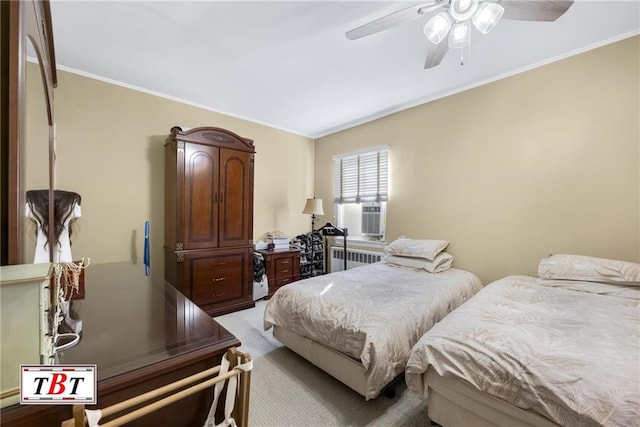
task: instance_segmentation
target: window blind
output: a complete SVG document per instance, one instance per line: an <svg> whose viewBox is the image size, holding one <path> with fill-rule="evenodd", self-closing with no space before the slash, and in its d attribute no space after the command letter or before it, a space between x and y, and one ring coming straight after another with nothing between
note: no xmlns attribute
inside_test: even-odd
<svg viewBox="0 0 640 427"><path fill-rule="evenodd" d="M336 204L387 201L388 197L388 149L384 148L353 154L334 157L334 200Z"/></svg>

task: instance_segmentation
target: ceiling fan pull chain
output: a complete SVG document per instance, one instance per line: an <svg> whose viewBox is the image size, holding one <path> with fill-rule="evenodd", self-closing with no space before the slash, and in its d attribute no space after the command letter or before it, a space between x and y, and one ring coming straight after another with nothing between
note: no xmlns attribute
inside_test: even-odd
<svg viewBox="0 0 640 427"><path fill-rule="evenodd" d="M467 59L470 59L471 55L471 44L470 42L467 46ZM471 38L471 35L470 36Z"/></svg>
<svg viewBox="0 0 640 427"><path fill-rule="evenodd" d="M460 58L460 66L464 65L465 57L465 48L467 49L466 53L467 59L470 58L471 52L471 34L469 34L469 42L467 45L460 48L461 57Z"/></svg>

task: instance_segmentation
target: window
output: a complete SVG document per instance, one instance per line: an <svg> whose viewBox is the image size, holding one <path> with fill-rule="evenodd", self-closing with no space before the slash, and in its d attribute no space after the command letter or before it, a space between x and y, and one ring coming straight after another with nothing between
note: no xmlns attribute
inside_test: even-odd
<svg viewBox="0 0 640 427"><path fill-rule="evenodd" d="M350 153L334 156L334 204L337 225L342 228L348 228L350 237L358 237L370 240L384 240L386 217L386 208L388 197L388 148L384 146L354 153Z"/></svg>

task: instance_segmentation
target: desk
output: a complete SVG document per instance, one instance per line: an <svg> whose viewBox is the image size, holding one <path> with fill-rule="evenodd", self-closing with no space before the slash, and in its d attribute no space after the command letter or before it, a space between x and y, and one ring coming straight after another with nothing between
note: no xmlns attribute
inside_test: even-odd
<svg viewBox="0 0 640 427"><path fill-rule="evenodd" d="M219 364L222 356L229 347L241 345L237 339L173 287L163 282L155 283L144 275L144 265L124 263L90 265L85 271L85 294L83 299L72 300L71 309L82 322L82 335L79 343L73 347L59 351L55 358L57 364L96 364L98 381L98 406L104 407ZM212 393L209 391L184 400L131 424L142 426L202 426L209 409ZM59 426L61 421L71 417L71 408L67 406L14 405L3 410L0 417L2 426ZM11 350L3 348L2 352Z"/></svg>

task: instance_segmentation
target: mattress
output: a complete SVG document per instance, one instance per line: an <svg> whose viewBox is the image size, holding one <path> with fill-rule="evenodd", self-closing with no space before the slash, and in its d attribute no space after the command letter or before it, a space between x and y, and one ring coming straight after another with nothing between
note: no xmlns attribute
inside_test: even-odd
<svg viewBox="0 0 640 427"><path fill-rule="evenodd" d="M556 424L590 426L601 425L636 426L640 424L640 290L626 288L623 293L619 286L584 282L546 280L524 276L511 276L490 284L423 336L412 350L406 369L406 380L410 389L429 397L430 384L426 373L432 371L443 378L463 382L471 388L522 410L534 413Z"/></svg>
<svg viewBox="0 0 640 427"><path fill-rule="evenodd" d="M265 330L275 325L296 335L307 338L353 359L362 365L366 378L363 395L368 399L375 398L386 385L404 370L410 350L422 335L437 322L481 289L481 284L478 278L470 272L453 268L437 274L411 268L394 266L382 262L291 283L279 289L269 301L265 310L264 323Z"/></svg>

